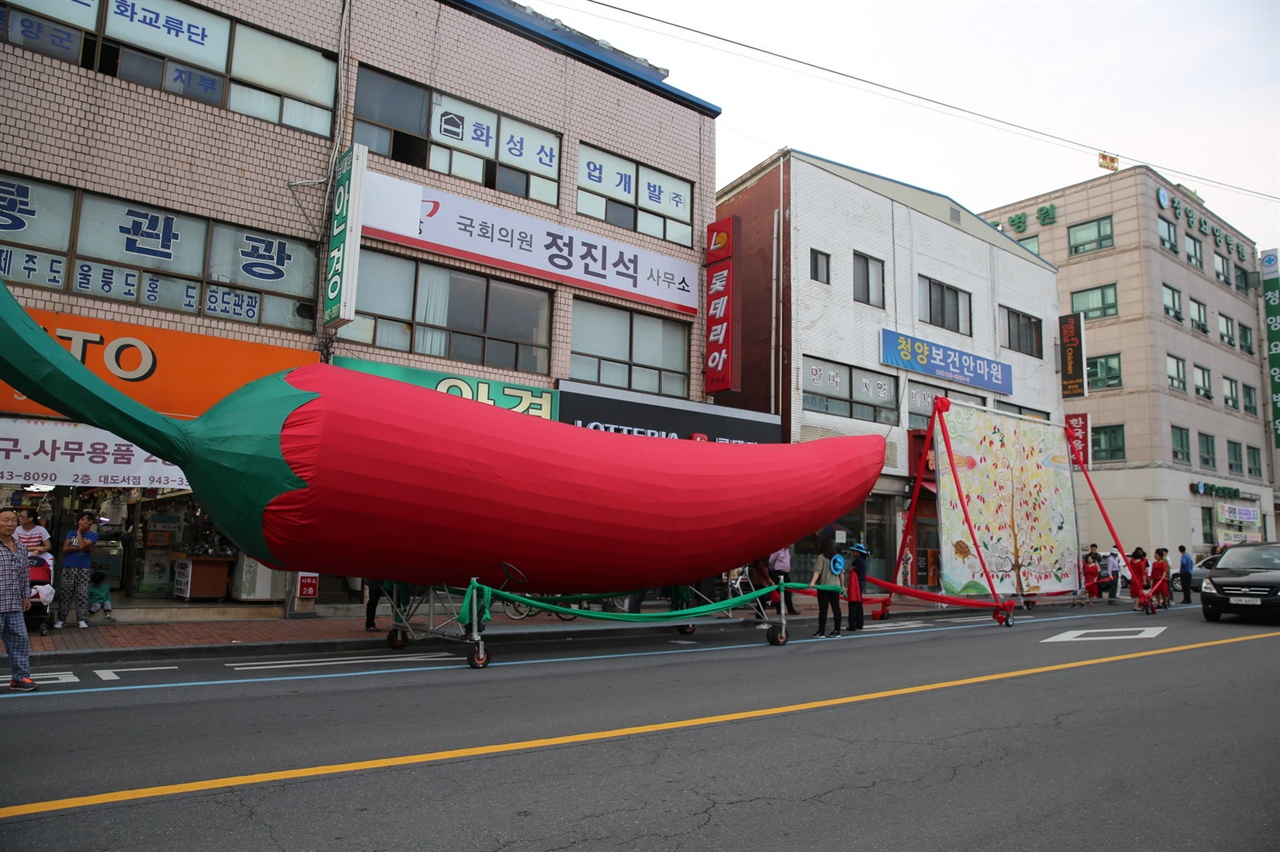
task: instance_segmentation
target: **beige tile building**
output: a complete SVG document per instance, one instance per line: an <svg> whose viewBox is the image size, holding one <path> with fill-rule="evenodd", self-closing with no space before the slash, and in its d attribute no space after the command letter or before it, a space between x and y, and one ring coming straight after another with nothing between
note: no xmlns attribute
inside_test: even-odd
<svg viewBox="0 0 1280 852"><path fill-rule="evenodd" d="M1145 167L1134 167L988 211L983 217L1058 267L1059 314L1083 313L1088 395L1065 400L1066 415L1087 414L1091 433L1092 477L1125 548L1186 547L1198 556L1223 543L1275 539L1274 470L1270 450L1263 329L1257 280L1258 258L1255 243L1211 211L1197 194ZM1077 476L1077 508L1083 542L1110 546L1112 537L1082 478Z"/></svg>

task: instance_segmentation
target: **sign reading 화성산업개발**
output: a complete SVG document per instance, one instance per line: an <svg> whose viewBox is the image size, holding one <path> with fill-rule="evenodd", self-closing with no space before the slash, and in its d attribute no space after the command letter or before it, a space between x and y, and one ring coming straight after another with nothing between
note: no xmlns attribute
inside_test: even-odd
<svg viewBox="0 0 1280 852"><path fill-rule="evenodd" d="M365 180L363 231L365 236L505 269L690 314L698 313L699 266L693 263L499 207L369 171Z"/></svg>
<svg viewBox="0 0 1280 852"><path fill-rule="evenodd" d="M882 329L882 342L881 363L955 382L1006 394L1012 393L1012 369L1010 365L970 353L966 353L941 345L888 329Z"/></svg>

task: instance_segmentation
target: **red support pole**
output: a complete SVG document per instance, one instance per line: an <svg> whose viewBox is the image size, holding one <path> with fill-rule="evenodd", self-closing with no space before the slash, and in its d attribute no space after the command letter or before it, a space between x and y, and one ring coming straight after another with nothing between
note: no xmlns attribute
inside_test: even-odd
<svg viewBox="0 0 1280 852"><path fill-rule="evenodd" d="M1070 426L1065 426L1067 441L1074 461L1086 480L1097 506L1112 537L1113 542L1120 553L1121 559L1127 559L1127 553L1117 533L1085 465L1083 458L1075 444L1078 433ZM1119 583L1119 577L1115 577L1114 582Z"/></svg>
<svg viewBox="0 0 1280 852"><path fill-rule="evenodd" d="M914 530L914 522L917 514L918 498L922 485L923 473L926 468L929 451L932 445L935 423L938 418L936 407L931 415L916 472L910 507L903 529L898 552L895 572L901 571L910 530ZM903 582L903 586L914 584ZM914 565L914 558L911 564Z"/></svg>

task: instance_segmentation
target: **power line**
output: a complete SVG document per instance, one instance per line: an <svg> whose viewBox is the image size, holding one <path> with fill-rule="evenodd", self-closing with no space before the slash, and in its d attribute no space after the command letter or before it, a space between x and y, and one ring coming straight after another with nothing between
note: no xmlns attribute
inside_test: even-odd
<svg viewBox="0 0 1280 852"><path fill-rule="evenodd" d="M935 99L797 58L722 36L613 5L602 0L586 0L588 3L727 44L868 86L984 121L1026 134L1087 151L1111 154L1133 163L1148 166L1161 172L1173 174L1224 189L1234 191L1265 200L1280 201L1279 196L1193 174L1176 168L1158 165L1138 158L1109 151L1100 146L1091 145Z"/></svg>

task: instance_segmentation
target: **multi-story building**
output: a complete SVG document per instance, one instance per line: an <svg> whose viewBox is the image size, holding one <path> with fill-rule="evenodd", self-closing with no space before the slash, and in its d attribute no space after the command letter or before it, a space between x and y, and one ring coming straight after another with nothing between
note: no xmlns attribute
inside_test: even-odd
<svg viewBox="0 0 1280 852"><path fill-rule="evenodd" d="M0 2L0 139L0 273L21 302L104 378L160 411L191 418L249 379L319 358L401 377L554 420L562 381L572 379L574 396L604 400L597 420L633 424L642 417L609 413L612 400L665 399L692 406L703 399L700 269L705 228L714 215L715 106L665 84L666 72L505 0L279 0L157 0L144 4L88 0ZM30 451L53 442L115 441L87 429L72 436L54 414L8 392L0 400L0 433L31 458L7 483L82 484L75 501L125 502L142 519L163 516L147 545L167 549L202 532L192 499L145 503L181 480L102 454L55 457ZM363 202L358 268L341 266L332 233L351 195ZM166 593L167 566L141 567L142 523L134 560L126 555L122 580L132 591ZM333 280L344 284L348 305L325 306L323 292Z"/></svg>
<svg viewBox="0 0 1280 852"><path fill-rule="evenodd" d="M839 523L871 549L870 575L895 580L894 563L918 451L909 436L927 428L935 396L1061 423L1063 405L1045 329L1052 329L1056 293L1055 268L946 196L786 148L719 190L718 219L737 217L739 231L733 272L739 328L740 390L715 393L716 403L780 414L786 439L795 442L828 436L876 433L888 438L886 465L869 501ZM914 584L937 586L938 547L935 504L923 499L916 512Z"/></svg>
<svg viewBox="0 0 1280 852"><path fill-rule="evenodd" d="M1196 193L1141 165L987 211L983 216L1059 268L1059 313L1083 314L1088 396L1066 399L1067 415L1088 415L1092 475L1122 543L1127 549L1185 546L1201 554L1218 545L1274 537L1273 472L1267 418L1268 383L1262 356L1266 334L1260 321L1256 247L1253 241L1213 213ZM1083 538L1106 547L1112 540L1094 500L1081 488L1076 499Z"/></svg>

